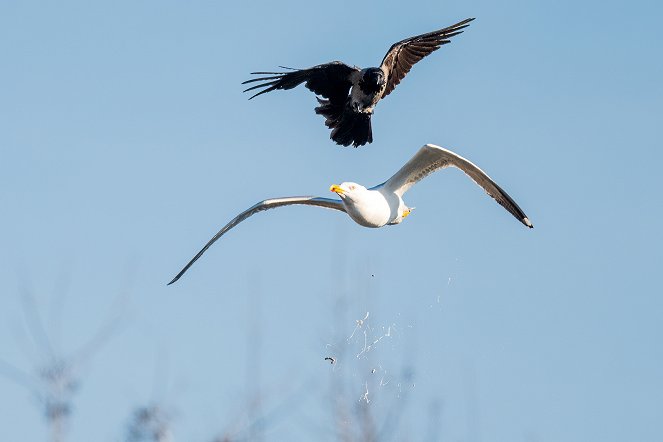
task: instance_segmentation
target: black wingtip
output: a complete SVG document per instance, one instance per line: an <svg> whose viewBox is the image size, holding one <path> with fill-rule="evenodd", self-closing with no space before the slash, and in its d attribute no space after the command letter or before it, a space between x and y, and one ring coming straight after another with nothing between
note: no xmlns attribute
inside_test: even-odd
<svg viewBox="0 0 663 442"><path fill-rule="evenodd" d="M167 282L167 286L169 286L173 284L179 280L188 269L189 265L188 265L183 269L168 283Z"/></svg>
<svg viewBox="0 0 663 442"><path fill-rule="evenodd" d="M251 100L256 97L265 93L269 92L274 89L268 88L270 89L266 89L255 94L248 98L250 99L247 100ZM244 92L246 92L245 90Z"/></svg>
<svg viewBox="0 0 663 442"><path fill-rule="evenodd" d="M245 84L262 81L271 80L278 80L282 78L285 74L281 73L278 73L279 74L267 77L265 77L255 78L244 81L240 84ZM264 73L262 74L266 74L268 73ZM276 73L272 73L275 74L277 74Z"/></svg>
<svg viewBox="0 0 663 442"><path fill-rule="evenodd" d="M521 220L521 221L525 226L531 229L534 227L530 220L526 217Z"/></svg>
<svg viewBox="0 0 663 442"><path fill-rule="evenodd" d="M470 23L476 19L473 16L472 18L468 18L459 22L456 24L451 26L450 28L454 29L459 30L469 27Z"/></svg>
<svg viewBox="0 0 663 442"><path fill-rule="evenodd" d="M253 98L276 89L275 88L274 86L269 84L260 84L262 85L255 86L244 90L243 93L257 89L261 87L267 88L249 97L249 100L253 99Z"/></svg>

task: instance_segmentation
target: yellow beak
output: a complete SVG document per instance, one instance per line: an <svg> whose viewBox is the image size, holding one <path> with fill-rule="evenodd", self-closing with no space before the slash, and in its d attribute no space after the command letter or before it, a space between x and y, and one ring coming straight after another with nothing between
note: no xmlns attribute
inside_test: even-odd
<svg viewBox="0 0 663 442"><path fill-rule="evenodd" d="M406 218L411 212L411 209L408 209L404 211L402 215L402 218Z"/></svg>
<svg viewBox="0 0 663 442"><path fill-rule="evenodd" d="M340 195L344 193L343 189L338 185L334 184L331 186L330 187L330 191L331 191Z"/></svg>

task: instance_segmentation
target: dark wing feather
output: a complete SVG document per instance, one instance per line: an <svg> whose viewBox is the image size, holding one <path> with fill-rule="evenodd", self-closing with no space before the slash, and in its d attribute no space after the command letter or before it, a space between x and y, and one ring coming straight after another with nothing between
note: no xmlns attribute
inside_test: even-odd
<svg viewBox="0 0 663 442"><path fill-rule="evenodd" d="M335 102L345 100L352 85L351 78L352 74L359 71L358 68L349 66L339 61L335 61L330 63L318 65L308 69L294 70L290 72L253 72L252 75L268 75L266 76L245 81L241 84L260 82L260 84L247 88L244 92L259 89L263 89L249 98L251 99L262 94L278 89L287 90L304 83L307 88L316 94Z"/></svg>
<svg viewBox="0 0 663 442"><path fill-rule="evenodd" d="M234 218L212 237L207 243L187 264L168 284L169 285L174 283L204 254L206 250L228 231L251 216L259 212L287 205L311 205L333 209L346 212L342 201L317 197L305 196L303 197L291 197L277 198L265 200L258 203L241 213Z"/></svg>
<svg viewBox="0 0 663 442"><path fill-rule="evenodd" d="M466 28L474 18L469 18L449 27L403 40L392 45L382 61L381 67L388 77L386 88L382 95L382 98L386 97L400 82L410 70L413 65L445 44L450 43L450 38L463 32L462 29Z"/></svg>

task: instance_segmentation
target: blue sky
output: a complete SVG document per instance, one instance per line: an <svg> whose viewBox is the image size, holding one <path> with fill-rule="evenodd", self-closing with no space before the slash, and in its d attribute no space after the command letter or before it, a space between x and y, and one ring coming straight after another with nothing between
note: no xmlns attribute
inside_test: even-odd
<svg viewBox="0 0 663 442"><path fill-rule="evenodd" d="M29 338L20 293L31 293L55 352L69 356L117 313L121 318L109 341L80 367L80 381L67 441L121 440L132 408L155 400L172 412L174 440L206 441L216 434L250 435L247 424L265 415L264 440L334 440L335 412L347 409L351 427L360 421L355 409L367 409L387 440L522 441L661 440L663 302L658 275L662 261L660 174L663 111L662 8L657 2L532 2L446 1L313 4L301 1L226 5L222 2L8 2L0 4L0 82L0 202L3 214L0 241L0 358L5 376L9 365L30 374L47 361L47 351ZM477 16L466 33L415 66L393 94L378 105L373 121L374 143L356 150L332 145L311 93L302 88L247 100L240 84L251 72L284 66L305 67L337 59L360 66L377 65L392 42ZM417 210L401 225L375 230L362 228L340 213L306 207L286 208L255 216L223 238L173 287L164 285L219 228L240 211L267 197L308 194L330 196L329 184L352 180L371 186L385 180L425 143L444 145L475 162L512 195L536 226L529 232L458 171L444 171L427 178L405 196ZM46 440L47 434L37 401L24 387L0 375L0 426L5 440ZM323 360L327 355L339 358L334 367ZM370 316L357 331L355 320Z"/></svg>

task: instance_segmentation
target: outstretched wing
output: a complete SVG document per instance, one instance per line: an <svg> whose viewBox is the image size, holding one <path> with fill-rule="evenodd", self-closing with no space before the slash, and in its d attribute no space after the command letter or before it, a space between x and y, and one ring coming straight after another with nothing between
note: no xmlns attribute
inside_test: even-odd
<svg viewBox="0 0 663 442"><path fill-rule="evenodd" d="M330 63L318 65L308 69L294 70L290 72L253 72L252 75L269 75L245 81L241 84L257 82L262 82L246 89L244 92L265 88L259 92L255 93L250 99L265 93L278 89L291 89L305 82L308 89L334 102L339 101L344 102L352 85L352 74L360 72L358 68L349 66L339 61L335 61Z"/></svg>
<svg viewBox="0 0 663 442"><path fill-rule="evenodd" d="M449 27L403 40L392 45L381 63L381 68L386 74L388 78L386 88L382 95L382 98L386 97L400 82L410 70L413 65L445 44L450 43L450 38L463 32L462 29L466 28L474 18L468 18Z"/></svg>
<svg viewBox="0 0 663 442"><path fill-rule="evenodd" d="M502 206L527 227L534 227L525 214L511 197L492 180L489 176L473 163L451 151L435 145L427 144L420 149L401 169L382 185L385 189L401 196L416 183L435 171L448 167L454 167L460 169Z"/></svg>
<svg viewBox="0 0 663 442"><path fill-rule="evenodd" d="M292 205L311 205L333 209L345 212L345 208L340 200L336 200L317 197L303 196L305 197L289 197L269 199L260 202L239 214L214 235L207 243L188 263L167 285L170 285L176 282L205 252L209 247L228 231L251 216L259 212L283 206Z"/></svg>

